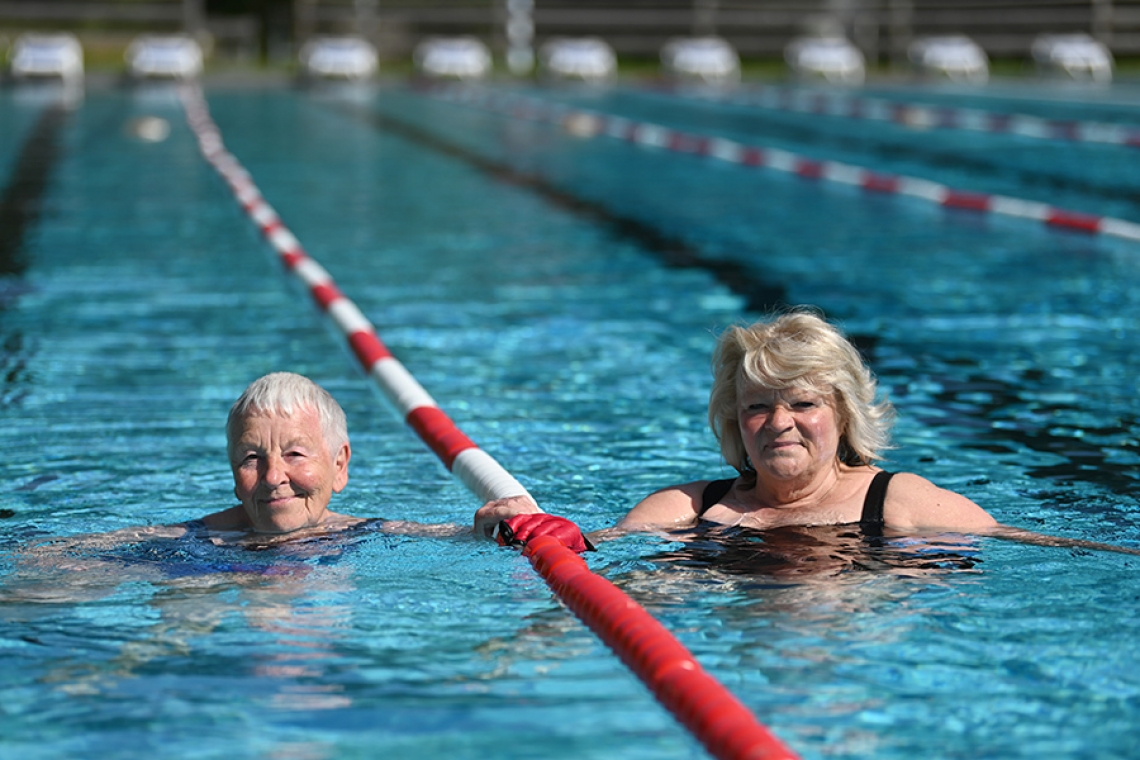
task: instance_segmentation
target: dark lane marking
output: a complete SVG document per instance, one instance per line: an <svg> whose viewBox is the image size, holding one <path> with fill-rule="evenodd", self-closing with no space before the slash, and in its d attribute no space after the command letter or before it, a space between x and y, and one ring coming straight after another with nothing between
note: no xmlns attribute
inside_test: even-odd
<svg viewBox="0 0 1140 760"><path fill-rule="evenodd" d="M24 249L25 231L37 222L43 211L43 197L52 171L60 155L60 134L68 113L62 105L52 105L45 108L22 148L9 181L0 194L0 275L21 275L27 266Z"/></svg>

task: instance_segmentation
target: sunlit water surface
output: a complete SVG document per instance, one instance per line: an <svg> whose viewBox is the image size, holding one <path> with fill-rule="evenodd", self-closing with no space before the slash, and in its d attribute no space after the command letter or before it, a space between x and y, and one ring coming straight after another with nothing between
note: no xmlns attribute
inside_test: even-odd
<svg viewBox="0 0 1140 760"><path fill-rule="evenodd" d="M228 404L257 375L283 368L313 376L346 407L353 441L352 481L335 505L348 514L464 525L478 504L393 415L305 294L291 282L198 151L172 91L96 89L55 121L42 119L50 100L0 90L0 166L11 197L43 180L35 208L5 206L21 234L2 249L0 442L7 493L0 504L0 754L22 757L432 758L698 758L704 753L612 655L559 604L517 553L466 537L417 537L366 529L330 540L259 549L194 541L100 542L60 553L44 549L46 539L184 521L233 503L221 427ZM643 495L668 483L727 475L705 422L709 350L718 331L777 303L817 305L858 340L901 414L889 468L919 472L976 500L1003 522L1044 532L1137 547L1139 246L630 145L601 136L586 140L393 85L362 92L214 86L206 94L225 140L293 232L376 326L381 338L470 436L512 471L548 508L595 530L610 525ZM1019 757L1134 758L1140 711L1140 582L1135 558L951 536L869 542L826 535L628 537L607 543L588 562L649 609L776 734L807 758ZM541 98L950 184L1139 220L1130 151L852 122L627 90L525 91ZM169 138L148 141L130 126L145 115L169 122ZM894 91L892 97L980 105L973 95ZM1063 116L1072 105L1041 98L1033 112ZM1026 100L988 98L985 107L1025 111ZM1135 119L1140 110L1114 105L1110 119Z"/></svg>

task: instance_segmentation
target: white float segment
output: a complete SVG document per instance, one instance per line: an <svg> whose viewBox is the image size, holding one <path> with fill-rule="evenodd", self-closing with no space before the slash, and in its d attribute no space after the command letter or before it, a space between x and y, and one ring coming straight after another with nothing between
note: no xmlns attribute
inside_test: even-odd
<svg viewBox="0 0 1140 760"><path fill-rule="evenodd" d="M764 149L765 161L765 165L775 170L794 173L799 162L799 157L794 154L778 149Z"/></svg>
<svg viewBox="0 0 1140 760"><path fill-rule="evenodd" d="M394 408L404 419L412 410L422 407L439 407L435 401L398 360L392 357L384 357L373 364L369 372Z"/></svg>
<svg viewBox="0 0 1140 760"><path fill-rule="evenodd" d="M742 162L743 151L743 147L738 143L722 138L713 138L708 141L707 154L711 157L730 162L737 163Z"/></svg>
<svg viewBox="0 0 1140 760"><path fill-rule="evenodd" d="M1011 118L1009 122L1009 131L1014 134L1026 137L1041 139L1049 138L1053 136L1053 130L1048 122L1034 117L1020 115Z"/></svg>
<svg viewBox="0 0 1140 760"><path fill-rule="evenodd" d="M289 230L283 227L277 227L269 234L269 241L279 253L283 254L300 252L300 242Z"/></svg>
<svg viewBox="0 0 1140 760"><path fill-rule="evenodd" d="M472 492L484 502L514 496L530 496L529 492L505 469L487 453L478 448L469 448L456 455L451 472Z"/></svg>
<svg viewBox="0 0 1140 760"><path fill-rule="evenodd" d="M668 146L671 133L671 130L655 124L643 123L635 127L633 135L634 141L642 145L653 147L663 148Z"/></svg>
<svg viewBox="0 0 1140 760"><path fill-rule="evenodd" d="M1119 145L1126 143L1129 135L1130 130L1122 125L1106 123L1082 123L1077 125L1076 136L1080 139L1090 142L1095 142Z"/></svg>
<svg viewBox="0 0 1140 760"><path fill-rule="evenodd" d="M989 206L990 210L997 213L1043 221L1047 219L1051 212L1051 207L1047 204L1003 196L991 196Z"/></svg>
<svg viewBox="0 0 1140 760"><path fill-rule="evenodd" d="M248 213L253 220L262 228L268 227L279 223L280 219L276 213L269 204L262 200L253 204Z"/></svg>
<svg viewBox="0 0 1140 760"><path fill-rule="evenodd" d="M346 337L361 331L375 333L374 327L353 302L345 297L334 299L328 306L327 310L330 316L338 325Z"/></svg>
<svg viewBox="0 0 1140 760"><path fill-rule="evenodd" d="M851 185L862 186L867 178L867 172L859 167L836 162L827 161L822 164L821 171L821 176L828 180Z"/></svg>
<svg viewBox="0 0 1140 760"><path fill-rule="evenodd" d="M986 112L975 109L956 111L957 125L962 129L974 131L990 131L992 127L991 115Z"/></svg>
<svg viewBox="0 0 1140 760"><path fill-rule="evenodd" d="M241 185L238 187L234 187L235 197L243 207L252 205L262 198L260 191L252 182L247 181L243 183L234 183Z"/></svg>
<svg viewBox="0 0 1140 760"><path fill-rule="evenodd" d="M332 277L321 265L311 258L306 257L293 268L294 273L311 288L314 287L328 284L332 282Z"/></svg>
<svg viewBox="0 0 1140 760"><path fill-rule="evenodd" d="M946 186L930 181L905 176L899 177L896 189L899 194L922 198L940 204L948 197L950 190Z"/></svg>
<svg viewBox="0 0 1140 760"><path fill-rule="evenodd" d="M917 108L910 108L905 111L905 116L904 123L908 126L919 129L929 129L934 127L937 123L937 116L932 110L925 108L919 107Z"/></svg>
<svg viewBox="0 0 1140 760"><path fill-rule="evenodd" d="M1099 231L1105 234L1128 239L1136 241L1140 241L1140 224L1118 219L1105 217L1101 219L1099 223Z"/></svg>

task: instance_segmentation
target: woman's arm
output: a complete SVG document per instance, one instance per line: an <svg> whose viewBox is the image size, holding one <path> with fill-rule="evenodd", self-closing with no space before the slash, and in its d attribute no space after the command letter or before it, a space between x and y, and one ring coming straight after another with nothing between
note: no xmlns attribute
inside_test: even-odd
<svg viewBox="0 0 1140 760"><path fill-rule="evenodd" d="M636 505L627 514L614 528L614 532L639 532L659 530L670 530L693 526L697 522L701 496L708 481L697 481L692 483L668 487L651 494Z"/></svg>
<svg viewBox="0 0 1140 760"><path fill-rule="evenodd" d="M1140 549L1131 548L1084 540L1047 535L1001 524L971 500L954 492L940 488L924 478L910 473L900 473L891 480L884 510L886 527L905 532L954 531L1042 546L1115 552L1140 556Z"/></svg>

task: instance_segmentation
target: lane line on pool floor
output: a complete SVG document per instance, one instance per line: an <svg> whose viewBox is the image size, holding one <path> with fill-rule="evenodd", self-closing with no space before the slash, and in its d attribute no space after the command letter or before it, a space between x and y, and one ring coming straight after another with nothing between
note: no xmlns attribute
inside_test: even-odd
<svg viewBox="0 0 1140 760"><path fill-rule="evenodd" d="M1012 135L1040 140L1093 143L1140 148L1140 127L1121 123L1049 119L1018 113L1008 113L857 96L824 90L766 85L752 85L733 93L694 90L671 87L647 88L700 100L778 111L893 123L914 129L948 129Z"/></svg>
<svg viewBox="0 0 1140 760"><path fill-rule="evenodd" d="M579 108L516 93L492 92L485 88L461 86L427 88L421 91L446 101L485 109L508 117L552 124L577 137L586 138L602 135L626 141L640 146L700 156L748 167L765 168L797 175L804 178L859 187L868 191L907 196L946 207L1039 221L1049 226L1140 241L1140 224L1126 220L1063 209L1039 202L1006 196L954 189L946 185L917 177L875 172L859 166L826 160L817 160L779 149L743 143L711 135L681 131L649 122L642 122L602 112Z"/></svg>
<svg viewBox="0 0 1140 760"><path fill-rule="evenodd" d="M555 539L543 535L527 543L524 553L558 598L628 666L664 707L704 745L713 756L724 760L794 760L798 756L771 733L729 690L704 670L689 651L665 627L608 580L592 572L582 558ZM442 410L400 362L393 357L363 313L339 290L330 274L306 253L266 200L238 159L227 151L200 88L181 89L182 104L203 156L228 184L242 208L276 250L283 264L308 287L315 301L341 329L358 360L391 403L422 440L471 491L484 501L529 494L505 468L475 445Z"/></svg>

